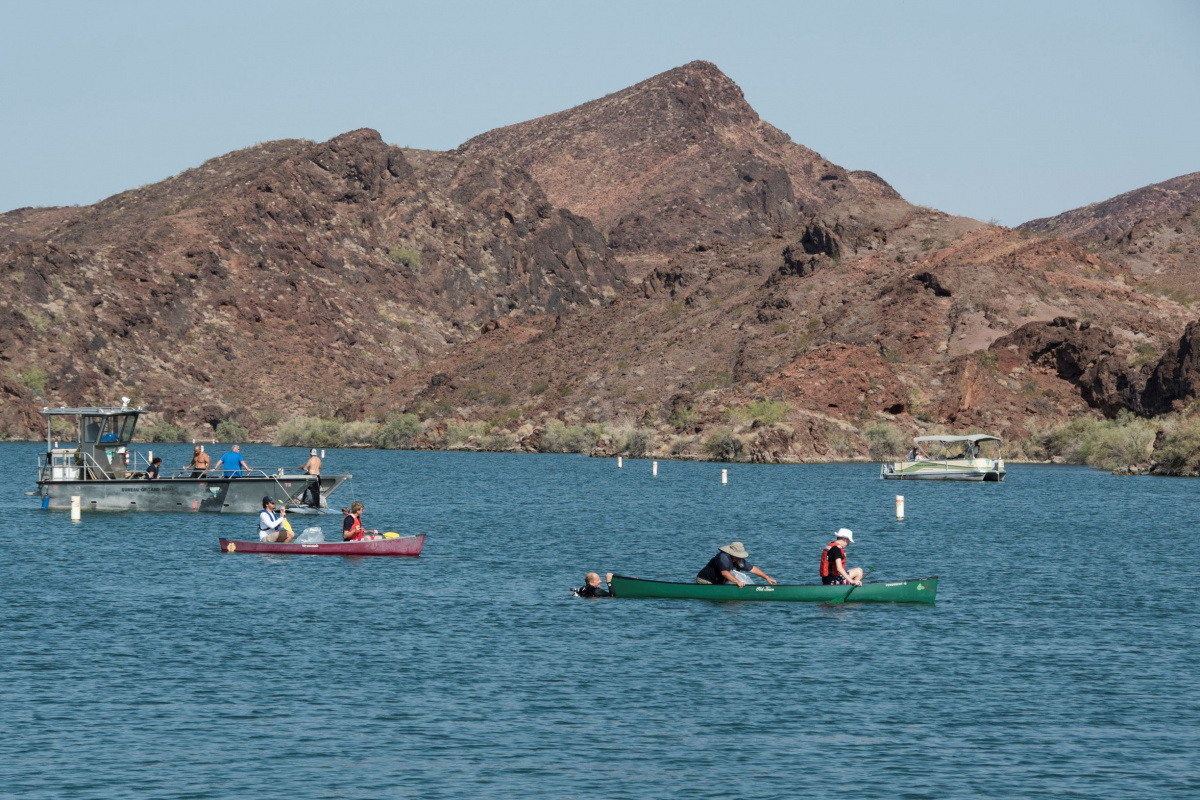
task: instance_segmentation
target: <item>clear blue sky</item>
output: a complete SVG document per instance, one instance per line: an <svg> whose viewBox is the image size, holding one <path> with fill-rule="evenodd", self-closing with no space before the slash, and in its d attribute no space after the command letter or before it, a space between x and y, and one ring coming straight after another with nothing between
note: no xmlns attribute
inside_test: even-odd
<svg viewBox="0 0 1200 800"><path fill-rule="evenodd" d="M0 211L23 206L83 204L163 178L231 150L276 138L325 139L355 127L375 127L389 143L444 150L488 129L568 108L697 58L712 61L736 81L762 117L843 167L877 171L912 202L1012 225L1200 169L1200 2L751 2L495 2L73 2L0 0L0 120Z"/></svg>

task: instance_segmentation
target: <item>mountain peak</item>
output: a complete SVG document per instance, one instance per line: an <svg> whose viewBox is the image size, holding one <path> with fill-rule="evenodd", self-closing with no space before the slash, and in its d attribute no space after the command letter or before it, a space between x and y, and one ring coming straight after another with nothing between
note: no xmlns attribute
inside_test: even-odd
<svg viewBox="0 0 1200 800"><path fill-rule="evenodd" d="M606 233L612 246L626 252L663 252L711 240L731 241L775 232L856 195L900 199L884 181L852 173L830 163L760 119L736 83L709 61L693 61L601 98L558 113L484 133L463 144L459 151L490 155L523 168L537 180L553 203L593 220Z"/></svg>

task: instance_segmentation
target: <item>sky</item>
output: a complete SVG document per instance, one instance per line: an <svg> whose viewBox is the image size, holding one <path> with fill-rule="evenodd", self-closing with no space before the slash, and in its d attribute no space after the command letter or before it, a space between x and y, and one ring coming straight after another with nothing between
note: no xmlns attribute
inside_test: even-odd
<svg viewBox="0 0 1200 800"><path fill-rule="evenodd" d="M439 2L313 1L77 2L0 0L0 212L26 206L87 205L121 191L158 181L229 151L278 138L322 140L359 127L375 127L390 144L448 150L479 133L578 105L698 58L712 62L737 82L761 117L844 168L876 171L913 203L1007 225L1053 214L1200 169L1200 1L1172 0L1137 2L803 2L606 0L602 2Z"/></svg>

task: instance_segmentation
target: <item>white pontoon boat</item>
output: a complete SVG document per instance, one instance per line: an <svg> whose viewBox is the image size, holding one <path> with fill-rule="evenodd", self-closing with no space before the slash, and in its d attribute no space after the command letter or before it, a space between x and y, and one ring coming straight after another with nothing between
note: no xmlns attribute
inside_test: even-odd
<svg viewBox="0 0 1200 800"><path fill-rule="evenodd" d="M933 435L913 438L915 446L904 461L883 463L880 478L894 480L1000 481L1005 477L1005 469L1000 450L1002 441L999 437L983 434L966 435Z"/></svg>

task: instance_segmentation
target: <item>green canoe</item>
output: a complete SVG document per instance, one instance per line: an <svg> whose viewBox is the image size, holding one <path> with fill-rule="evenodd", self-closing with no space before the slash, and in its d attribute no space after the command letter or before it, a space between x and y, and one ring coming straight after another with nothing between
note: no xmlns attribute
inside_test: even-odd
<svg viewBox="0 0 1200 800"><path fill-rule="evenodd" d="M938 576L890 582L865 583L858 587L843 585L748 585L740 588L735 585L716 585L649 580L613 575L610 585L614 596L620 598L692 599L719 601L801 601L834 603L849 602L868 602L933 603L936 595Z"/></svg>

